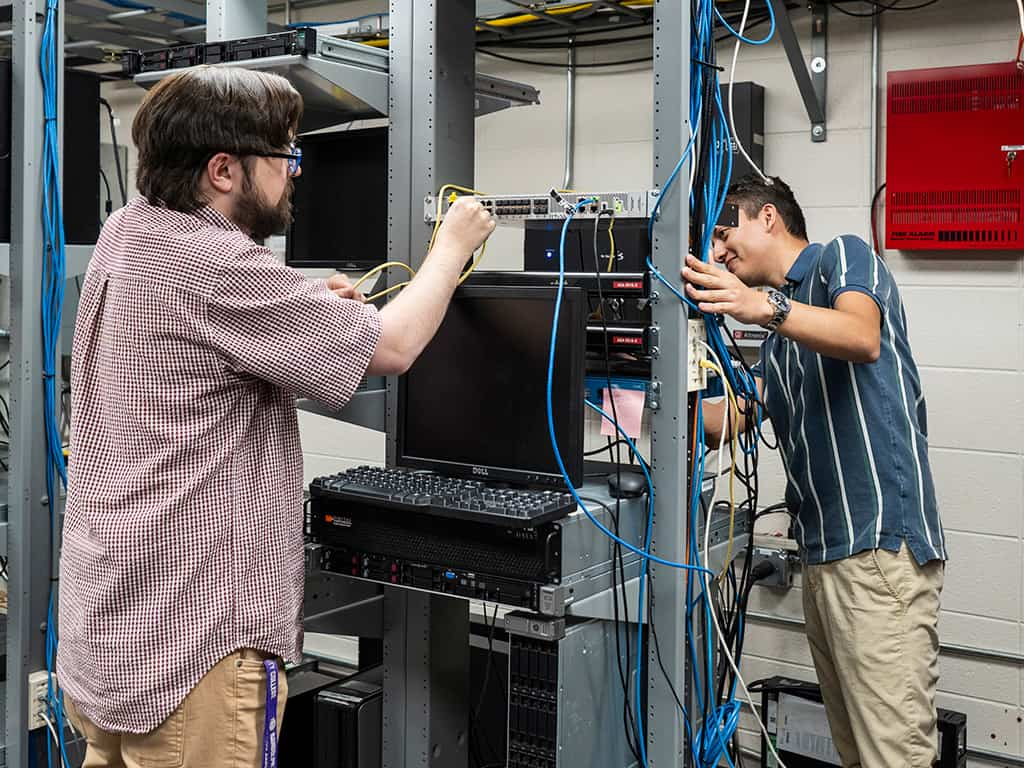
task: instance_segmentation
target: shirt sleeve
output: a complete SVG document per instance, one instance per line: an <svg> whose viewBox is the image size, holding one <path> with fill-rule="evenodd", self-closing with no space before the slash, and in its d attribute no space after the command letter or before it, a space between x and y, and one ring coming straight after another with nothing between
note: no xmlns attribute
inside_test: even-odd
<svg viewBox="0 0 1024 768"><path fill-rule="evenodd" d="M885 303L880 286L882 278L877 258L867 243L857 236L843 235L833 240L825 247L820 262L821 279L827 286L830 305L834 307L837 299L843 292L854 291L863 293L873 298L883 316L885 311Z"/></svg>
<svg viewBox="0 0 1024 768"><path fill-rule="evenodd" d="M338 409L347 403L363 378L381 335L381 323L375 307L337 296L327 288L325 281L309 279L296 270L280 264L269 250L258 248L241 255L224 268L217 287L209 299L207 316L211 342L232 370L264 380L279 387Z"/></svg>

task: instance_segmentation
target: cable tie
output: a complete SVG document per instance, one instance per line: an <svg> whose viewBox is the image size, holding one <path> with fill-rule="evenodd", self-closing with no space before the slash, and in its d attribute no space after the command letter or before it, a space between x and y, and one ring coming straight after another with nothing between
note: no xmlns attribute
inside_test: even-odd
<svg viewBox="0 0 1024 768"><path fill-rule="evenodd" d="M706 68L720 72L725 72L725 67L693 57L691 57L691 63L697 64Z"/></svg>

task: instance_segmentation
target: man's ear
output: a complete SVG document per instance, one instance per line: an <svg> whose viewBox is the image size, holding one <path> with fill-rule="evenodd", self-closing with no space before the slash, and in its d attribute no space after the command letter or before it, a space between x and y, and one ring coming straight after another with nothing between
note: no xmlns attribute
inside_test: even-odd
<svg viewBox="0 0 1024 768"><path fill-rule="evenodd" d="M213 191L222 194L229 194L238 181L240 170L236 156L222 152L216 154L208 161L205 171L206 179Z"/></svg>
<svg viewBox="0 0 1024 768"><path fill-rule="evenodd" d="M766 203L762 208L759 217L767 233L771 233L781 224L778 212L775 206L770 203Z"/></svg>

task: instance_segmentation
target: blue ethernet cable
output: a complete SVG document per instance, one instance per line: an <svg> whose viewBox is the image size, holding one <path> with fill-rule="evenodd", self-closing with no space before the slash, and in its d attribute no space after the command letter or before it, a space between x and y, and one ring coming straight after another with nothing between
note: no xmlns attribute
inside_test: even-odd
<svg viewBox="0 0 1024 768"><path fill-rule="evenodd" d="M41 292L41 316L43 343L44 410L47 457L46 470L47 495L49 500L51 553L59 524L57 514L58 482L66 487L67 481L60 430L56 417L57 389L55 366L61 323L66 264L65 255L65 237L60 190L60 138L58 124L58 69L57 0L48 0L41 42L39 63L43 87L44 128L43 139L43 225L44 247ZM55 607L55 578L51 582L47 613L45 648L47 679L47 706L59 752L59 759L69 765L64 735L64 717L62 697L53 677L57 643ZM53 744L47 738L47 764L53 766Z"/></svg>
<svg viewBox="0 0 1024 768"><path fill-rule="evenodd" d="M756 46L764 45L771 41L774 36L776 29L776 21L774 9L771 0L765 0L765 4L769 13L770 27L765 37L759 40L750 39L742 35L729 24L721 14L716 7L715 13L719 21L729 33L743 43Z"/></svg>

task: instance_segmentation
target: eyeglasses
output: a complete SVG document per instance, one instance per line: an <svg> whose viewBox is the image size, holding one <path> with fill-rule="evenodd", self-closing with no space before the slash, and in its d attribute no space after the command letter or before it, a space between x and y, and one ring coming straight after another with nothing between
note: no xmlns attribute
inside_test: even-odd
<svg viewBox="0 0 1024 768"><path fill-rule="evenodd" d="M301 147L293 142L289 145L289 152L285 153L250 152L244 153L255 156L262 157L287 159L289 175L294 176L296 175L301 164L302 154Z"/></svg>

